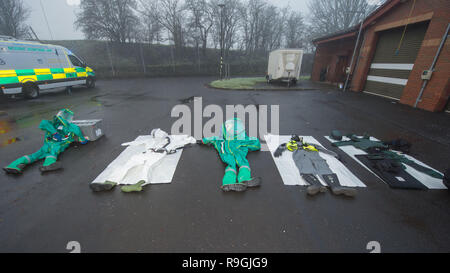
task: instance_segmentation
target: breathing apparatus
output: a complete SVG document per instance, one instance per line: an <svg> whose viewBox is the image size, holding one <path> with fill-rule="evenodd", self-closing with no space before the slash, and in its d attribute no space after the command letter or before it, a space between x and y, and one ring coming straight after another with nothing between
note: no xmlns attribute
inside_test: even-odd
<svg viewBox="0 0 450 273"><path fill-rule="evenodd" d="M300 148L310 151L318 151L314 146L309 144L304 141L303 137L301 137L297 135L292 135L291 140L286 144L286 148L290 151L294 151L299 149Z"/></svg>

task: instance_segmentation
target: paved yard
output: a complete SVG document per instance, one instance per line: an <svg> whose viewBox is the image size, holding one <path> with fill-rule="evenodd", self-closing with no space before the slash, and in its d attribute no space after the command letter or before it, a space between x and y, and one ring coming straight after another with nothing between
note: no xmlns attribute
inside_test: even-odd
<svg viewBox="0 0 450 273"><path fill-rule="evenodd" d="M33 152L42 145L43 135L38 126L41 119L50 118L61 107L71 107L78 119L103 118L107 136L84 146L70 148L60 157L65 170L43 175L38 171L39 163L27 168L22 176L14 178L0 173L0 252L67 252L66 245L68 241L79 241L84 252L367 252L366 246L369 241L379 241L383 252L450 252L450 196L446 190L413 191L392 189L322 138L333 129L362 134L366 132L380 139L406 138L413 144L411 155L441 171L450 167L450 114L431 113L394 103L385 99L351 92L343 93L325 85L314 85L317 90L303 91L232 91L209 89L204 86L213 78L158 78L100 81L95 90L77 89L70 95L64 92L47 93L35 100L2 100L0 104L1 118L14 120L16 124L13 134L22 140L0 148L0 163L3 167L19 156ZM93 193L88 185L123 149L120 144L147 133L153 128L160 128L169 132L175 119L170 117L172 107L183 102L192 107L193 103L186 99L194 96L203 97L203 105L216 104L223 107L231 104L280 105L280 134L312 135L326 147L341 154L347 167L367 185L354 200L336 197L328 193L311 198L307 197L304 186L284 186L270 154L262 151L249 154L249 159L254 175L262 177L263 187L242 193L223 193L220 188L224 167L213 148L195 146L184 151L171 184L147 186L142 193L124 194L117 188L112 192ZM312 86L306 81L303 86Z"/></svg>

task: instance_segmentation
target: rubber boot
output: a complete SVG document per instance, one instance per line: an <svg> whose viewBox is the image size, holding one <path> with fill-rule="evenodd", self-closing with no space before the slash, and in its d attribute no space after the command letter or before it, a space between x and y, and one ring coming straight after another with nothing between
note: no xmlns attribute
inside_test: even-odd
<svg viewBox="0 0 450 273"><path fill-rule="evenodd" d="M4 171L9 174L22 174L23 170L27 164L31 163L31 160L29 156L23 156L17 159L7 166L3 168Z"/></svg>
<svg viewBox="0 0 450 273"><path fill-rule="evenodd" d="M261 185L262 179L259 177L255 177L251 179L252 180L241 182L244 184L248 187L250 188L251 187L259 187Z"/></svg>
<svg viewBox="0 0 450 273"><path fill-rule="evenodd" d="M107 191L111 190L116 184L115 182L111 182L107 181L108 182L100 183L92 183L89 185L92 191L96 192Z"/></svg>
<svg viewBox="0 0 450 273"><path fill-rule="evenodd" d="M261 179L259 178L252 178L250 168L247 166L241 166L239 169L238 177L237 178L239 183L243 183L248 187L256 187L260 186L261 182Z"/></svg>
<svg viewBox="0 0 450 273"><path fill-rule="evenodd" d="M245 191L247 187L244 183L237 183L237 179L236 170L231 167L227 167L222 181L223 185L221 187L223 191L236 191L240 192L241 191Z"/></svg>
<svg viewBox="0 0 450 273"><path fill-rule="evenodd" d="M246 190L247 189L247 185L244 183L234 183L236 184L232 184L224 185L222 186L222 190L227 192L228 191L232 191L241 192Z"/></svg>
<svg viewBox="0 0 450 273"><path fill-rule="evenodd" d="M319 193L320 192L326 192L327 190L325 186L323 186L316 176L312 174L301 174L302 178L310 184L307 188L307 194L313 196Z"/></svg>
<svg viewBox="0 0 450 273"><path fill-rule="evenodd" d="M7 174L11 174L18 175L23 173L23 169L25 168L26 164L19 164L15 167L12 167L8 166L3 168L3 169Z"/></svg>
<svg viewBox="0 0 450 273"><path fill-rule="evenodd" d="M344 195L350 197L354 197L356 194L356 189L340 185L338 178L336 174L325 174L327 175L322 175L325 181L330 187L333 194L338 195Z"/></svg>
<svg viewBox="0 0 450 273"><path fill-rule="evenodd" d="M126 193L133 192L139 192L143 190L143 189L142 185L146 182L145 181L141 181L135 184L122 186L121 188L122 192L128 192Z"/></svg>
<svg viewBox="0 0 450 273"><path fill-rule="evenodd" d="M61 162L58 162L58 161L54 163L46 166L44 165L40 167L39 166L39 170L42 172L40 173L44 173L46 172L58 170L62 168L62 166Z"/></svg>

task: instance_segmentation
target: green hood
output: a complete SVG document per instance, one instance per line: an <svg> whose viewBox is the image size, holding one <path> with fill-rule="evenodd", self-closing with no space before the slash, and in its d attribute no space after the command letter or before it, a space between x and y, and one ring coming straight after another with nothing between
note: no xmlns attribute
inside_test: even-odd
<svg viewBox="0 0 450 273"><path fill-rule="evenodd" d="M238 118L233 118L235 119L230 119L224 122L222 126L222 135L224 139L231 140L243 140L246 138L245 127L242 121Z"/></svg>

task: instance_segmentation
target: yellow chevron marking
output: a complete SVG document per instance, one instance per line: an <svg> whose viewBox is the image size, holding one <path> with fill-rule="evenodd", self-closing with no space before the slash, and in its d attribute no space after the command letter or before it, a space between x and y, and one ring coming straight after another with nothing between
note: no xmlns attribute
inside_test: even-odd
<svg viewBox="0 0 450 273"><path fill-rule="evenodd" d="M76 72L75 68L64 68L64 73L75 73Z"/></svg>
<svg viewBox="0 0 450 273"><path fill-rule="evenodd" d="M18 78L19 82L24 83L31 81L37 81L37 79L36 75L30 75L28 76L18 76Z"/></svg>
<svg viewBox="0 0 450 273"><path fill-rule="evenodd" d="M42 75L51 74L51 73L50 69L34 69L35 74L38 75Z"/></svg>
<svg viewBox="0 0 450 273"><path fill-rule="evenodd" d="M77 72L77 77L87 77L87 73L85 72L79 72L78 74Z"/></svg>
<svg viewBox="0 0 450 273"><path fill-rule="evenodd" d="M66 77L67 76L63 73L59 73L55 74L52 74L54 80L55 79L65 79Z"/></svg>
<svg viewBox="0 0 450 273"><path fill-rule="evenodd" d="M17 75L15 71L16 70L0 70L0 77L16 77Z"/></svg>

